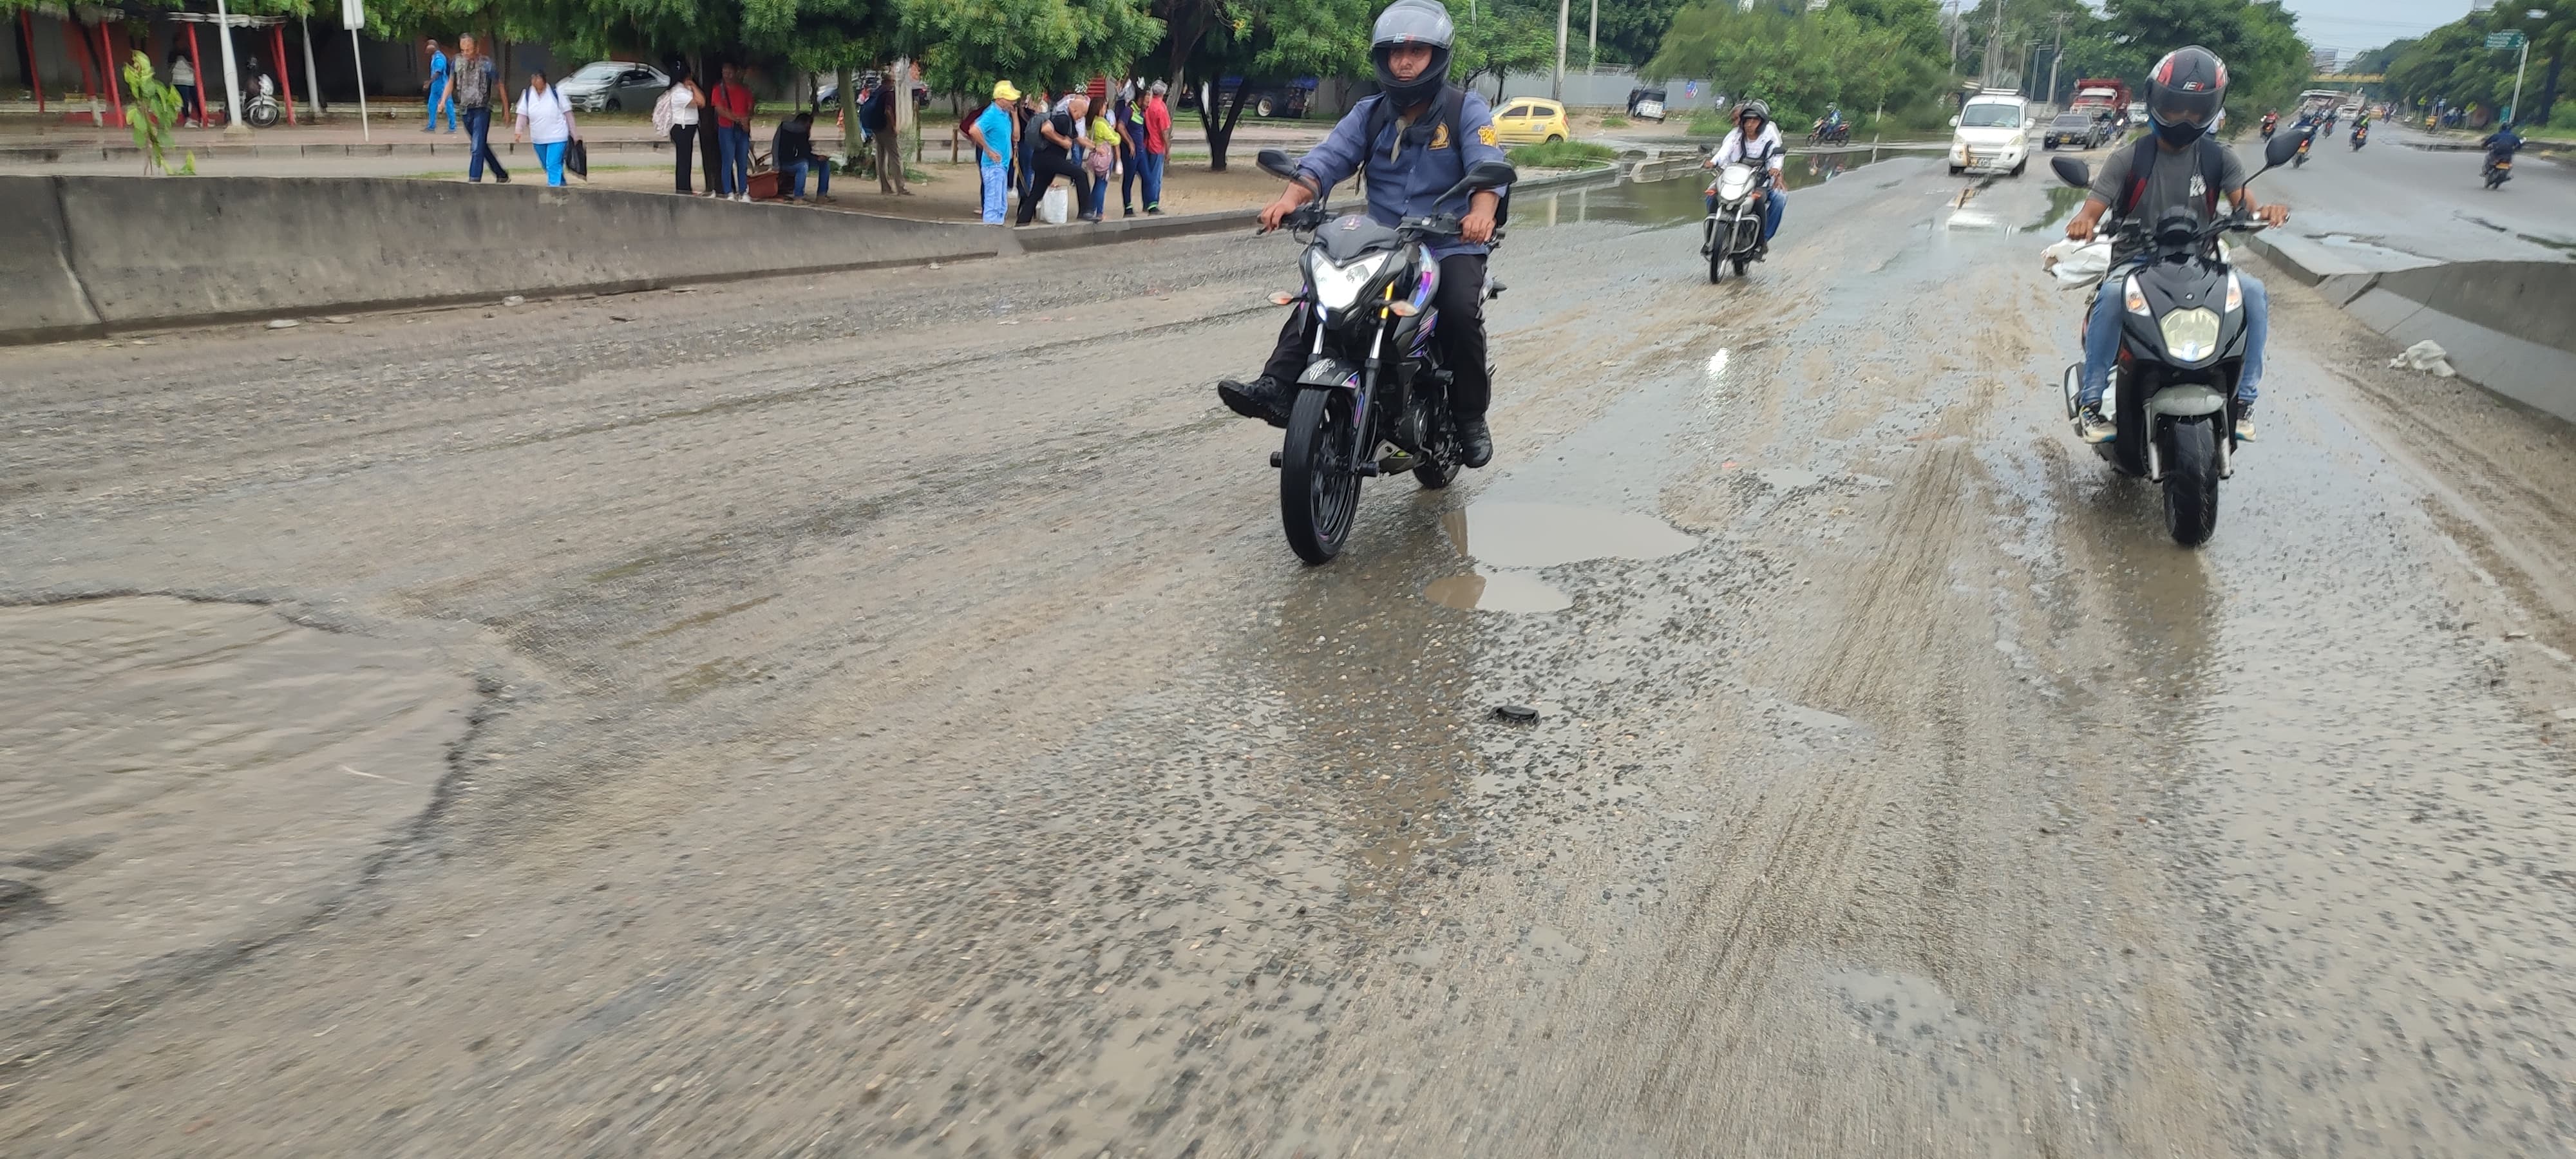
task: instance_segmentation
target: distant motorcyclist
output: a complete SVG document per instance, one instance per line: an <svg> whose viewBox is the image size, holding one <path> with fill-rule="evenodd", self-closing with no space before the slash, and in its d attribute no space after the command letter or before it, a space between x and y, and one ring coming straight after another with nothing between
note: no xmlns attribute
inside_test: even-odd
<svg viewBox="0 0 2576 1159"><path fill-rule="evenodd" d="M2267 110L2261 119L2260 128L2261 136L2267 140L2273 136L2276 130L2279 117L2277 110Z"/></svg>
<svg viewBox="0 0 2576 1159"><path fill-rule="evenodd" d="M2113 221L2150 223L2174 211L2196 216L2202 225L2217 219L2221 199L2231 199L2236 208L2276 227L2287 221L2287 207L2257 205L2244 187L2248 175L2234 153L2210 135L2224 101L2228 77L2224 63L2208 49L2194 45L2170 52L2149 72L2145 96L2153 132L2132 149L2113 153L2092 183L2087 201L2065 228L2069 239L2092 240L2105 217L2118 209ZM2140 256L2134 248L2114 252L2112 267L2097 290L2085 332L2078 419L2083 438L2090 444L2111 441L2118 427L2100 408L2120 346L2124 269ZM2250 441L2255 435L2252 417L2268 328L2268 296L2257 278L2240 268L2234 272L2242 291L2247 345L2235 393L2240 412L2236 437Z"/></svg>
<svg viewBox="0 0 2576 1159"><path fill-rule="evenodd" d="M1759 194L1766 199L1764 225L1761 240L1751 257L1762 261L1780 224L1784 210L1783 171L1785 148L1776 124L1771 121L1768 105L1759 100L1749 100L1738 110L1735 127L1702 167L1708 170L1739 162L1768 168L1771 178ZM1717 202L1713 187L1706 196L1707 212L1716 213Z"/></svg>
<svg viewBox="0 0 2576 1159"><path fill-rule="evenodd" d="M2496 132L2481 140L2480 144L2485 149L2489 159L2510 159L2523 143L2522 139L2513 128L2511 122L2500 123Z"/></svg>
<svg viewBox="0 0 2576 1159"><path fill-rule="evenodd" d="M1494 445L1485 415L1492 391L1482 313L1488 252L1501 206L1501 191L1481 190L1442 199L1475 163L1504 161L1488 103L1479 93L1447 84L1455 30L1446 8L1435 0L1395 0L1376 19L1371 49L1379 92L1356 103L1318 146L1297 162L1304 181L1292 182L1275 201L1258 212L1261 225L1270 230L1318 194L1366 171L1368 216L1389 228L1408 217L1454 213L1462 224L1457 238L1430 247L1441 272L1434 302L1444 365L1451 373L1450 400L1464 466L1481 467L1491 460ZM1312 318L1303 309L1293 312L1261 374L1249 382L1226 380L1217 384L1221 400L1236 413L1285 426L1309 348Z"/></svg>

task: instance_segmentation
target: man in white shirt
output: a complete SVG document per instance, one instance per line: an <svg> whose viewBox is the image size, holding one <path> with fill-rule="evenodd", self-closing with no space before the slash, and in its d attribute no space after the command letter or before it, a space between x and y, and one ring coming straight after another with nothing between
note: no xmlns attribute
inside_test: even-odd
<svg viewBox="0 0 2576 1159"><path fill-rule="evenodd" d="M1756 261L1766 257L1769 243L1780 225L1785 201L1782 170L1785 149L1778 128L1764 102L1753 99L1739 109L1736 126L1704 166L1708 170L1739 162L1768 167L1771 182L1759 194L1766 198L1764 228L1760 246L1753 255ZM1709 212L1715 213L1716 201L1713 189L1707 199Z"/></svg>

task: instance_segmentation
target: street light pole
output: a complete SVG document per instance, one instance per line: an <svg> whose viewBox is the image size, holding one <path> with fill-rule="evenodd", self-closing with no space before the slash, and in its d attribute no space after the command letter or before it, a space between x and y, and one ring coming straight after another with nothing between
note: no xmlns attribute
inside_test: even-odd
<svg viewBox="0 0 2576 1159"><path fill-rule="evenodd" d="M1597 72L1598 62L1598 14L1599 0L1592 0L1590 18L1588 70Z"/></svg>
<svg viewBox="0 0 2576 1159"><path fill-rule="evenodd" d="M1557 32L1557 46L1556 61L1550 99L1562 103L1564 94L1563 87L1570 13L1570 0L1560 0L1559 26Z"/></svg>
<svg viewBox="0 0 2576 1159"><path fill-rule="evenodd" d="M2525 34L2522 39L2516 76L2513 101L2508 110L2507 125L2520 118L2520 99L2528 57L2529 36Z"/></svg>

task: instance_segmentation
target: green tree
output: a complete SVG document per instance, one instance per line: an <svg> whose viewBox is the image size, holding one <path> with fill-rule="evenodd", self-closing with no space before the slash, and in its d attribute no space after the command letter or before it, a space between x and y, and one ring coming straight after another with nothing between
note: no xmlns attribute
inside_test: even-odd
<svg viewBox="0 0 2576 1159"><path fill-rule="evenodd" d="M1833 102L1864 116L1881 106L1898 115L1936 100L1945 86L1947 47L1922 5L1906 0L1788 13L1771 8L1738 9L1733 0L1704 0L1680 11L1657 53L1642 70L1648 77L1707 76L1729 91L1769 101L1781 123L1795 127Z"/></svg>
<svg viewBox="0 0 2576 1159"><path fill-rule="evenodd" d="M2254 3L2247 0L2107 0L2104 25L2113 46L2135 53L2138 59L2149 63L2174 49L2195 43L2210 49L2226 62L2230 76L2228 107L2231 124L2250 124L2261 109L2289 104L2309 78L2308 46L2295 29L2295 18L2275 3Z"/></svg>
<svg viewBox="0 0 2576 1159"><path fill-rule="evenodd" d="M1173 75L1189 83L1208 82L1209 99L1201 101L1197 116L1210 148L1212 171L1225 171L1231 137L1254 88L1302 77L1361 74L1368 67L1367 40L1374 16L1371 0L1176 0L1165 17L1177 29L1195 29L1194 42L1185 31L1176 31L1170 42ZM1230 93L1218 91L1215 81L1232 76L1242 80Z"/></svg>
<svg viewBox="0 0 2576 1159"><path fill-rule="evenodd" d="M1494 79L1495 99L1499 101L1502 85L1509 75L1552 68L1555 50L1554 12L1530 3L1482 5L1474 20L1460 23L1451 66L1451 75L1462 88L1472 86L1481 78L1489 76Z"/></svg>

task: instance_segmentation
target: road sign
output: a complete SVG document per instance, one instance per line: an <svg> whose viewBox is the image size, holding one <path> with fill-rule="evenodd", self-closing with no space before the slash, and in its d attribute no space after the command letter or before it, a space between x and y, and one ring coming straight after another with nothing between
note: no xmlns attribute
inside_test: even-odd
<svg viewBox="0 0 2576 1159"><path fill-rule="evenodd" d="M355 30L364 27L365 19L363 0L341 0L341 19L344 27Z"/></svg>
<svg viewBox="0 0 2576 1159"><path fill-rule="evenodd" d="M2490 33L2486 39L2485 47L2490 50L2508 50L2521 48L2525 41L2524 33L2517 31Z"/></svg>

